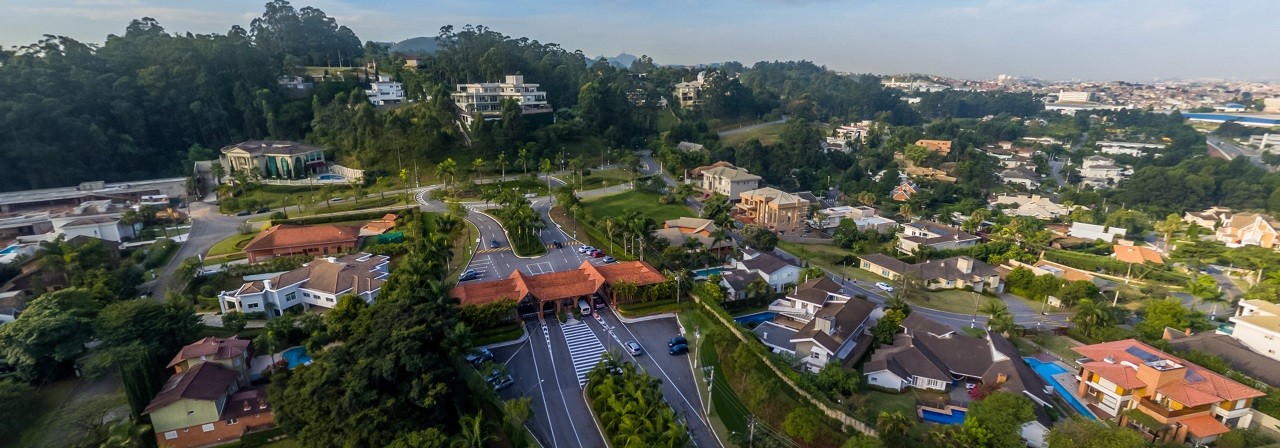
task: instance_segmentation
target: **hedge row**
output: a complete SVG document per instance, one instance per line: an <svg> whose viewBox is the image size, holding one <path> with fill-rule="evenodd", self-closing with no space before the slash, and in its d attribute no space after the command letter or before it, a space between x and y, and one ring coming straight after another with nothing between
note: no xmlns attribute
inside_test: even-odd
<svg viewBox="0 0 1280 448"><path fill-rule="evenodd" d="M351 221L379 219L389 213L397 214L398 215L406 211L416 209L416 206L404 206L406 207L389 210L373 211L326 216L285 219L275 219L271 220L271 225L285 224L304 225Z"/></svg>

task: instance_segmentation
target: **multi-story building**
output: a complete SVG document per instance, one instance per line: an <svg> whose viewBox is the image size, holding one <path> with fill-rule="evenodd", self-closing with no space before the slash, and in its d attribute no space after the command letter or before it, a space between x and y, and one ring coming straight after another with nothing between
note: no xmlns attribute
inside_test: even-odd
<svg viewBox="0 0 1280 448"><path fill-rule="evenodd" d="M323 149L314 146L288 141L248 141L242 143L224 146L221 150L221 165L225 168L227 173L244 172L256 173L261 178L276 178L293 179L304 178L311 174L326 173L327 167Z"/></svg>
<svg viewBox="0 0 1280 448"><path fill-rule="evenodd" d="M740 202L736 207L740 217L747 222L782 232L796 230L802 228L808 215L808 209L810 202L796 194L787 193L774 188L761 188L743 192L739 194Z"/></svg>
<svg viewBox="0 0 1280 448"><path fill-rule="evenodd" d="M1105 154L1120 155L1128 155L1134 157L1141 157L1152 151L1156 151L1166 148L1165 144L1129 142L1103 141L1097 143L1100 152ZM1157 153L1156 156L1161 155Z"/></svg>
<svg viewBox="0 0 1280 448"><path fill-rule="evenodd" d="M703 101L702 96L702 92L706 85L705 72L700 72L697 76L696 80L692 81L677 83L674 89L674 95L678 103L681 108L693 108L700 107Z"/></svg>
<svg viewBox="0 0 1280 448"><path fill-rule="evenodd" d="M1215 238L1229 247L1239 247L1249 245L1259 246L1265 248L1275 248L1280 227L1280 222L1269 215L1260 213L1237 213L1223 217L1220 225L1215 232Z"/></svg>
<svg viewBox="0 0 1280 448"><path fill-rule="evenodd" d="M922 281L925 288L934 290L945 289L970 288L977 292L990 291L998 293L1003 291L1004 285L998 271L993 267L972 257L960 256L914 264L909 264L880 253L859 256L859 267L863 269L893 281L901 278L905 275L914 275Z"/></svg>
<svg viewBox="0 0 1280 448"><path fill-rule="evenodd" d="M187 448L227 444L238 440L246 434L275 427L274 417L268 404L266 386L249 386L247 371L250 359L249 340L206 338L183 348L169 365L175 368L175 372L143 411L149 416L159 445L163 447Z"/></svg>
<svg viewBox="0 0 1280 448"><path fill-rule="evenodd" d="M219 304L222 311L263 312L272 317L282 315L285 309L297 306L307 309L318 307L328 309L337 305L339 296L352 294L370 303L375 299L389 274L389 257L360 253L337 258L318 258L297 269L263 279L246 282L238 290L221 292Z"/></svg>
<svg viewBox="0 0 1280 448"><path fill-rule="evenodd" d="M965 232L957 228L929 221L914 221L901 226L897 246L900 252L911 254L917 252L922 246L937 250L954 249L973 246L979 242L980 237Z"/></svg>
<svg viewBox="0 0 1280 448"><path fill-rule="evenodd" d="M1229 319L1234 325L1231 336L1245 345L1255 352L1273 359L1280 361L1280 311L1280 305L1255 299L1241 301L1238 306L1237 313Z"/></svg>
<svg viewBox="0 0 1280 448"><path fill-rule="evenodd" d="M852 220L859 231L873 231L881 233L889 232L896 228L898 224L894 220L878 216L878 212L875 208L866 206L839 206L818 210L810 221L810 226L819 229L831 229L839 226L840 222L846 219Z"/></svg>
<svg viewBox="0 0 1280 448"><path fill-rule="evenodd" d="M952 147L952 141L948 140L936 140L920 139L915 142L915 145L923 147L933 152L939 153L944 156L948 155L951 151Z"/></svg>
<svg viewBox="0 0 1280 448"><path fill-rule="evenodd" d="M1083 183L1098 188L1104 188L1113 186L1126 178L1126 168L1116 165L1114 160L1106 157L1098 156L1095 155L1084 158L1080 170L1080 175L1084 178Z"/></svg>
<svg viewBox="0 0 1280 448"><path fill-rule="evenodd" d="M690 251L701 250L707 250L718 258L723 258L729 256L733 253L733 241L725 234L716 235L720 229L712 220L697 218L684 217L665 221L663 228L654 231L654 236L667 240L671 247L684 247L692 241L697 241L698 250L691 247ZM724 238L717 240L717 236Z"/></svg>
<svg viewBox="0 0 1280 448"><path fill-rule="evenodd" d="M277 257L297 255L320 256L334 256L355 251L360 235L360 228L352 226L321 225L305 226L289 224L278 224L264 230L244 246L243 250L247 255L249 263L256 263Z"/></svg>
<svg viewBox="0 0 1280 448"><path fill-rule="evenodd" d="M525 115L550 113L554 110L547 100L547 93L541 90L539 84L525 83L523 75L507 75L502 83L485 83L457 84L457 91L451 94L464 123L469 126L477 115L486 120L499 120L503 101L509 100L516 101Z"/></svg>
<svg viewBox="0 0 1280 448"><path fill-rule="evenodd" d="M747 170L739 168L722 166L709 169L701 172L702 176L701 188L709 192L726 196L732 201L738 199L742 193L757 189L762 178L758 175L750 174Z"/></svg>
<svg viewBox="0 0 1280 448"><path fill-rule="evenodd" d="M371 103L377 106L390 105L399 104L405 100L405 93L402 82L394 82L388 77L384 75L380 75L377 81L371 83L371 88L365 91L365 93Z"/></svg>
<svg viewBox="0 0 1280 448"><path fill-rule="evenodd" d="M1086 103L1095 101L1096 97L1092 92L1080 91L1062 91L1057 94L1057 102L1064 103Z"/></svg>
<svg viewBox="0 0 1280 448"><path fill-rule="evenodd" d="M1101 417L1111 418L1118 417L1121 426L1135 426L1154 440L1177 443L1191 442L1198 445L1208 444L1233 428L1247 428L1252 420L1251 408L1253 399L1266 394L1133 339L1071 348L1082 356L1074 394ZM1134 418L1132 412L1143 413L1143 418Z"/></svg>

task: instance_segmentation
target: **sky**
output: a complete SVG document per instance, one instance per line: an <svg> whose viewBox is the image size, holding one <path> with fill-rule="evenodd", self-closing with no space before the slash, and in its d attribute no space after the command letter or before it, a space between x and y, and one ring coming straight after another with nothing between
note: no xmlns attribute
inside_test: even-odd
<svg viewBox="0 0 1280 448"><path fill-rule="evenodd" d="M809 60L834 70L881 74L920 73L984 80L1004 74L1054 80L1082 79L1145 82L1176 78L1280 79L1280 58L1273 57L1280 35L1273 18L1280 17L1280 1L1238 0L1219 2L1171 0L495 0L295 0L294 7L315 6L354 30L361 39L390 42L420 36L435 36L442 25L484 25L506 35L556 43L589 55L647 54L660 64L692 64L735 60L748 65L761 60ZM45 34L63 35L87 42L103 42L107 34L120 34L132 18L154 17L170 32L224 33L234 24L245 26L261 13L265 0L0 0L0 46L32 44Z"/></svg>

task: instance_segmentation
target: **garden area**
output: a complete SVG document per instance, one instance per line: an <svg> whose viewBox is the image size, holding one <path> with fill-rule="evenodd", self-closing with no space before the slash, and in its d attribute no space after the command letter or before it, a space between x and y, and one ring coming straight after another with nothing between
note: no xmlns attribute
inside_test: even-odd
<svg viewBox="0 0 1280 448"><path fill-rule="evenodd" d="M583 204L593 216L601 218L606 217L621 217L634 212L650 218L659 223L672 219L695 216L693 211L681 204L662 204L659 200L661 195L656 193L650 193L637 190L626 191L626 192L582 200Z"/></svg>

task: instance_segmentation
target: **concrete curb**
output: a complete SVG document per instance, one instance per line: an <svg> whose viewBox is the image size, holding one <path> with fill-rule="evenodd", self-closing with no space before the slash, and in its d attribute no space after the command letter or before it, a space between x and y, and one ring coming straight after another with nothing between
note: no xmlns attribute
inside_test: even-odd
<svg viewBox="0 0 1280 448"><path fill-rule="evenodd" d="M473 210L473 212L481 214L493 220L502 230L508 241L508 245L510 248L513 255L521 259L538 259L546 255L546 254L535 256L523 256L516 253L514 246L511 242L512 240L507 229L505 227L499 219L483 211Z"/></svg>
<svg viewBox="0 0 1280 448"><path fill-rule="evenodd" d="M524 325L521 325L522 332L521 336L514 340L490 344L483 347L491 349L504 347L519 344L524 342L529 339L529 333L527 329Z"/></svg>
<svg viewBox="0 0 1280 448"><path fill-rule="evenodd" d="M635 318L627 318L618 313L614 312L620 321L628 324L648 321L669 318L676 318L677 322L680 322L675 313L666 313Z"/></svg>
<svg viewBox="0 0 1280 448"><path fill-rule="evenodd" d="M590 403L587 397L587 391L585 385L582 390L582 397L587 409L592 416L592 420L601 437L601 440L604 441L606 448L611 448L612 444L604 432L599 420L599 418L595 411L591 408Z"/></svg>

